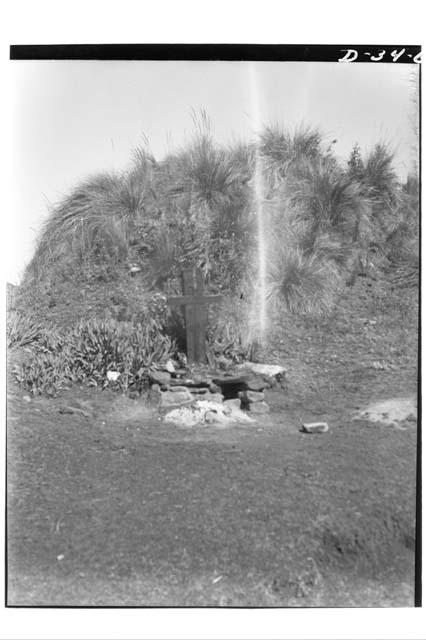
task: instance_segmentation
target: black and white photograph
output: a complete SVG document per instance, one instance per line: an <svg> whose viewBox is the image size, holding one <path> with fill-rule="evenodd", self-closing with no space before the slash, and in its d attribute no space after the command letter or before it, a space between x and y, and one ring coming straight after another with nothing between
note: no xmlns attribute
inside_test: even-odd
<svg viewBox="0 0 426 640"><path fill-rule="evenodd" d="M13 110L12 191L13 226L7 264L6 607L283 608L355 607L404 608L419 606L419 445L420 45L337 46L237 48L170 45L156 58L155 47L141 45L133 59L118 47L52 47L52 57L40 47L12 47L10 66Z"/></svg>

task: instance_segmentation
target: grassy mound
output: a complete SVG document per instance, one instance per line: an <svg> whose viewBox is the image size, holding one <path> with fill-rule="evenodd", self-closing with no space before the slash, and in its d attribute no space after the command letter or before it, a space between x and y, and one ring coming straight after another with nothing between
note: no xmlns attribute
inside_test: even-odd
<svg viewBox="0 0 426 640"><path fill-rule="evenodd" d="M314 317L332 313L344 289L372 267L386 268L401 286L416 285L418 264L418 182L414 177L401 185L394 171L392 153L381 143L363 158L355 145L347 164L340 163L329 144L317 129L301 127L291 132L277 126L267 127L254 142L225 147L215 144L210 123L204 112L195 123L195 132L188 144L158 163L144 148L134 151L130 168L117 174L103 173L86 179L50 212L41 232L34 256L27 267L16 303L19 314L45 325L71 329L80 321L150 323L147 313L154 295L179 294L181 268L193 265L202 271L209 293L222 293L227 303L212 312L208 335L211 350L237 359L252 351L256 336L250 332L249 319L256 301L257 272L256 237L258 206L262 208L267 239L267 291L272 328L276 320L291 314ZM162 317L163 328L170 341L182 339L182 319ZM262 201L255 195L258 180L262 183Z"/></svg>

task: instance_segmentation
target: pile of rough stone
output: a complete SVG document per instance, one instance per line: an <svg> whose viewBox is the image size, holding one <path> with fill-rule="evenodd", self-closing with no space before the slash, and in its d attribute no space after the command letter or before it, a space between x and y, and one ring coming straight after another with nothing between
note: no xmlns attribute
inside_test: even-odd
<svg viewBox="0 0 426 640"><path fill-rule="evenodd" d="M281 384L285 379L285 368L277 365L267 365L249 362L237 366L229 373L212 373L202 368L191 370L177 370L169 364L166 370L152 370L149 374L151 384L149 394L150 399L159 409L165 421L190 426L197 424L211 424L216 423L225 424L235 422L253 422L248 414L263 414L269 412L264 393L265 389Z"/></svg>

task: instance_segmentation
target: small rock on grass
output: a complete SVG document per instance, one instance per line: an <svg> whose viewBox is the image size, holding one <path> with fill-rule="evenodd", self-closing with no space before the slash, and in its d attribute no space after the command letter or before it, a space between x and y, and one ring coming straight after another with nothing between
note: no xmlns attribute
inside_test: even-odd
<svg viewBox="0 0 426 640"><path fill-rule="evenodd" d="M317 422L315 423L303 423L300 429L301 432L313 434L322 433L328 432L329 428L328 424L325 422Z"/></svg>
<svg viewBox="0 0 426 640"><path fill-rule="evenodd" d="M82 409L77 407L69 406L65 406L63 405L59 407L59 413L62 414L68 414L72 415L73 414L82 415L87 418L89 418L90 414Z"/></svg>
<svg viewBox="0 0 426 640"><path fill-rule="evenodd" d="M28 395L24 395L22 398L23 400L27 402L31 402L31 397Z"/></svg>
<svg viewBox="0 0 426 640"><path fill-rule="evenodd" d="M74 410L70 407L63 406L59 407L59 413L62 414L73 414L74 412Z"/></svg>

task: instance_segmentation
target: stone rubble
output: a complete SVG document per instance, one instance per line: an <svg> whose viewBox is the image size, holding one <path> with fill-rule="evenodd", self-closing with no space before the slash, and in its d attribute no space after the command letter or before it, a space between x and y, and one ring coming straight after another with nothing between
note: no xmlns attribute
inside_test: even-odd
<svg viewBox="0 0 426 640"><path fill-rule="evenodd" d="M190 427L197 425L200 426L210 424L228 425L238 423L254 423L253 419L240 409L233 405L202 400L197 400L189 407L181 407L168 412L164 417L164 422L173 423L179 426Z"/></svg>
<svg viewBox="0 0 426 640"><path fill-rule="evenodd" d="M191 370L177 368L169 361L162 370L155 369L149 370L150 388L148 395L149 401L158 407L165 421L188 426L207 424L229 424L237 422L254 422L247 414L264 414L269 412L269 407L265 400L264 391L283 381L286 372L285 368L278 365L270 365L248 362L241 365L234 366L232 371L219 374L209 373L202 367L197 367Z"/></svg>

